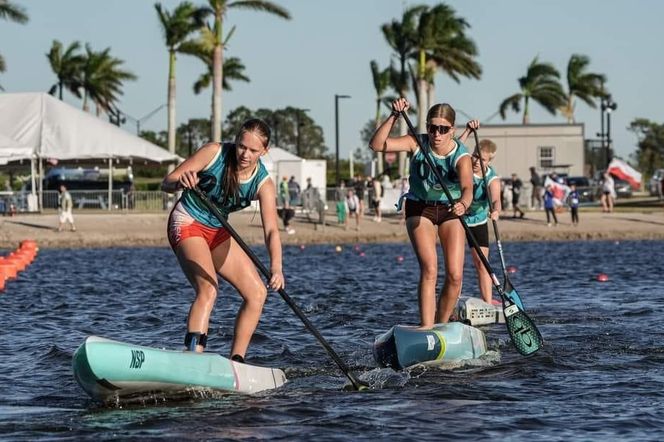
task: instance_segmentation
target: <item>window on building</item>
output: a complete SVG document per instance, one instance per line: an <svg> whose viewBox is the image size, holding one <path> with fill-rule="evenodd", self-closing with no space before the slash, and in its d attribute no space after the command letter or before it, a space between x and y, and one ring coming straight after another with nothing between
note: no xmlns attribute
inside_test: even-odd
<svg viewBox="0 0 664 442"><path fill-rule="evenodd" d="M538 158L539 168L543 169L547 169L551 168L554 164L555 156L555 148L552 146L538 146Z"/></svg>

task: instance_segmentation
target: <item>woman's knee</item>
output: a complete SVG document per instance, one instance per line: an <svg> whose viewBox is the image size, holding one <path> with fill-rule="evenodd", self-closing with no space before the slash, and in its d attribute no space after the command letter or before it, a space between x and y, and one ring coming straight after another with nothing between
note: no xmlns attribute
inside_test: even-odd
<svg viewBox="0 0 664 442"><path fill-rule="evenodd" d="M197 295L196 302L202 302L208 304L214 304L217 296L217 288L211 285L207 285L197 289Z"/></svg>
<svg viewBox="0 0 664 442"><path fill-rule="evenodd" d="M247 293L242 294L244 300L248 305L253 307L262 308L267 298L267 289L265 285L261 283Z"/></svg>
<svg viewBox="0 0 664 442"><path fill-rule="evenodd" d="M461 286L461 285L463 281L463 272L462 270L458 271L454 270L452 271L448 271L446 274L446 283L456 286Z"/></svg>
<svg viewBox="0 0 664 442"><path fill-rule="evenodd" d="M420 267L421 273L421 279L431 281L431 280L435 281L437 278L438 269L436 263L422 263Z"/></svg>

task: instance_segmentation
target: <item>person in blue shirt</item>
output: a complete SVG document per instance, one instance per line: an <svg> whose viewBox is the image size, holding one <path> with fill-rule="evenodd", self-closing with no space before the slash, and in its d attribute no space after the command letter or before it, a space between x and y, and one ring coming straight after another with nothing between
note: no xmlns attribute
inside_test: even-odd
<svg viewBox="0 0 664 442"><path fill-rule="evenodd" d="M470 154L462 142L455 138L455 111L448 103L437 104L430 108L426 117L426 134L410 135L390 137L390 132L402 113L409 109L410 105L404 97L392 102L392 112L372 136L368 147L377 152L407 152L411 155L409 179L410 188L399 203L405 201L406 225L409 236L420 266L418 290L421 328L430 329L436 323L448 323L461 291L465 248L465 236L463 227L458 218L466 213L473 200L473 186ZM445 280L440 300L436 303L436 287L438 268L436 245L439 238L442 246L445 266ZM444 178L444 183L454 199L449 201L436 176L431 170L421 148L421 144Z"/></svg>
<svg viewBox="0 0 664 442"><path fill-rule="evenodd" d="M472 159L473 181L473 202L464 218L470 230L477 241L484 256L488 259L489 253L489 235L488 220L498 220L501 209L500 186L500 179L493 168L489 166L495 155L497 148L495 143L487 139L482 139L479 143L479 148L473 152ZM474 265L477 273L479 290L483 300L488 303L492 303L492 280L475 249L471 248ZM476 129L479 124L474 120L468 123ZM472 240L466 234L469 246ZM490 211L489 196L491 200L492 211ZM483 172L481 166L485 167Z"/></svg>
<svg viewBox="0 0 664 442"><path fill-rule="evenodd" d="M571 218L573 226L577 226L579 221L578 212L580 197L575 184L570 184L570 192L567 197L568 204L571 210Z"/></svg>
<svg viewBox="0 0 664 442"><path fill-rule="evenodd" d="M189 189L198 186L225 216L250 205L252 200L259 200L265 241L270 257L271 280L267 283L274 291L285 287L282 269L282 249L278 230L275 186L260 158L267 153L270 139L270 129L261 119L250 119L243 123L233 143L208 142L165 177L161 189L169 193L184 191L170 214L168 224L168 238L183 271L197 294L189 311L185 344L188 350L201 352L206 347L210 315L217 297L218 287L217 274L229 282L244 298L236 319L230 359L242 362L253 334L257 326L267 294L267 289L251 260L210 211Z"/></svg>
<svg viewBox="0 0 664 442"><path fill-rule="evenodd" d="M543 197L544 206L546 214L547 221L547 225L551 227L551 217L552 217L556 226L558 224L556 215L555 210L555 204L553 190L552 186L549 184L546 188Z"/></svg>

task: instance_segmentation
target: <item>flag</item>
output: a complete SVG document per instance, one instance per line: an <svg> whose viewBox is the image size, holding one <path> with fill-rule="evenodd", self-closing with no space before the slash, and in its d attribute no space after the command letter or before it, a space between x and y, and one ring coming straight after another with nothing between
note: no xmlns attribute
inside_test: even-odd
<svg viewBox="0 0 664 442"><path fill-rule="evenodd" d="M547 175L544 182L544 187L545 189L551 186L551 191L554 198L554 202L556 206L562 206L566 198L570 191L570 187L566 185L553 180Z"/></svg>
<svg viewBox="0 0 664 442"><path fill-rule="evenodd" d="M628 164L620 159L614 158L610 163L608 167L608 172L612 175L619 179L626 181L631 185L634 190L640 188L642 178L641 173L637 171Z"/></svg>

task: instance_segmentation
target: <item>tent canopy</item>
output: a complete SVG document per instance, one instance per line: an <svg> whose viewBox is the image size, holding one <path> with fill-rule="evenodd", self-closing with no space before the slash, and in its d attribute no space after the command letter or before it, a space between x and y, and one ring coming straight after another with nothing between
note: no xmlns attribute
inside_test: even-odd
<svg viewBox="0 0 664 442"><path fill-rule="evenodd" d="M143 139L133 135L91 114L84 112L45 93L8 93L0 95L0 135L4 135L0 141L0 160L10 158L11 160L28 159L34 154L40 158L49 158L61 160L88 159L127 159L148 161L159 163L180 161L181 157L170 153L166 150ZM17 154L9 153L21 148Z"/></svg>
<svg viewBox="0 0 664 442"><path fill-rule="evenodd" d="M30 147L22 145L17 141L7 136L0 133L0 166L12 161L19 159L28 158L32 155L32 150Z"/></svg>

